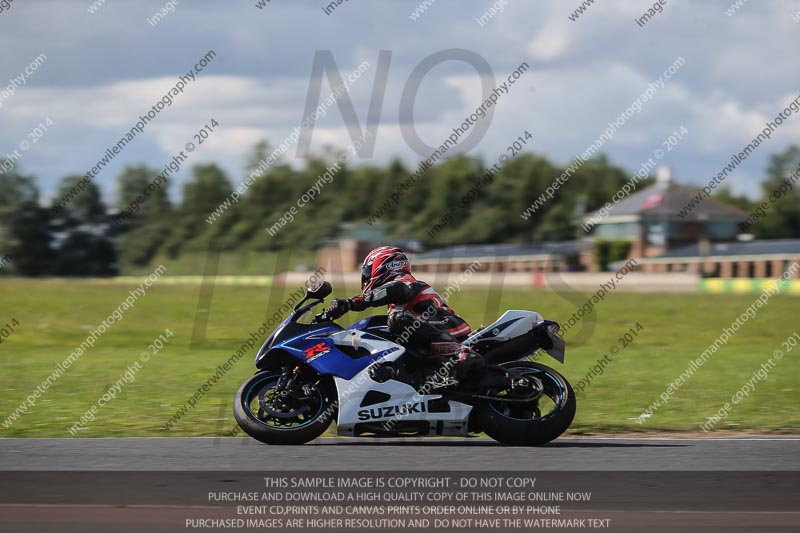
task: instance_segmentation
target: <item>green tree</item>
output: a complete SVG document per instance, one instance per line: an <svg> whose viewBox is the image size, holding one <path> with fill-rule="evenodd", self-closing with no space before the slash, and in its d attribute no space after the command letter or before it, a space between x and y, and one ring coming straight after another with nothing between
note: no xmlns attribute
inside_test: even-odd
<svg viewBox="0 0 800 533"><path fill-rule="evenodd" d="M65 205L59 216L77 223L88 224L103 222L106 215L106 208L102 200L101 192L94 182L82 183L84 176L72 175L63 178L58 187L57 198L63 198L69 195L71 190L76 192Z"/></svg>
<svg viewBox="0 0 800 533"><path fill-rule="evenodd" d="M771 194L775 199L762 219L757 220L751 230L757 237L769 239L786 238L800 238L800 147L792 145L783 152L772 156L767 169L767 176L761 187L764 191L763 201L767 201Z"/></svg>
<svg viewBox="0 0 800 533"><path fill-rule="evenodd" d="M164 178L157 179L159 171L142 165L125 167L117 179L117 196L116 203L117 209L121 212L127 208L135 211L125 219L130 226L136 226L154 218L161 218L169 214L171 207L168 195L168 187Z"/></svg>
<svg viewBox="0 0 800 533"><path fill-rule="evenodd" d="M107 276L117 273L117 254L111 239L110 223L98 186L93 182L83 184L54 219L54 229L56 233L54 256L51 261L51 273L60 276ZM62 198L72 191L82 182L82 176L66 176L59 185L57 197Z"/></svg>
<svg viewBox="0 0 800 533"><path fill-rule="evenodd" d="M193 179L184 185L184 198L182 206L182 215L191 222L191 224L197 226L205 223L205 219L212 212L225 200L229 198L233 190L230 182L222 170L216 164L196 165L192 170Z"/></svg>
<svg viewBox="0 0 800 533"><path fill-rule="evenodd" d="M743 195L739 196L734 195L730 188L726 186L722 188L713 195L714 198L724 203L735 206L748 213L753 207L753 203L750 199Z"/></svg>
<svg viewBox="0 0 800 533"><path fill-rule="evenodd" d="M39 205L39 192L32 178L22 176L11 171L0 175L0 256L12 256L13 262L5 268L11 269L18 274L28 276L37 276L49 273L53 254L50 226L50 211Z"/></svg>
<svg viewBox="0 0 800 533"><path fill-rule="evenodd" d="M168 183L163 178L157 179L159 171L142 165L125 167L117 179L117 207L120 212L114 219L113 231L118 234L120 261L124 267L148 265L155 257L168 238L176 221L176 217L168 196Z"/></svg>
<svg viewBox="0 0 800 533"><path fill-rule="evenodd" d="M233 190L230 182L223 171L216 164L196 165L192 170L192 179L185 184L183 190L183 200L176 214L176 220L171 233L163 247L170 257L176 257L185 250L198 251L205 251L213 241L215 247L219 240L237 220L237 212L235 205L212 224L207 223L207 219L223 202L228 201Z"/></svg>

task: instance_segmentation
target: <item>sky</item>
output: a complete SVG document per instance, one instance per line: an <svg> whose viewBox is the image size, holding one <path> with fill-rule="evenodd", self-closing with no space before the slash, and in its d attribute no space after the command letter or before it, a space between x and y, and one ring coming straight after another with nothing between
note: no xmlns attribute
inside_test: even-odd
<svg viewBox="0 0 800 533"><path fill-rule="evenodd" d="M403 139L401 121L429 145L438 145L480 105L488 71L456 59L438 63L423 77L411 108L400 101L415 68L434 53L462 48L484 59L498 85L523 62L531 66L499 100L479 142L465 152L492 161L526 130L535 137L529 149L564 166L580 154L678 59L681 65L601 149L612 161L632 174L660 148L666 149L658 164L671 166L675 181L701 186L709 181L800 93L800 3L790 0L740 0L736 13L727 14L737 0L669 1L641 27L636 21L654 4L646 1L597 0L575 18L580 1L462 0L411 1L349 0L324 13L329 1L271 0L259 8L256 0L231 2L191 0L0 0L0 161L11 155L20 173L36 176L45 200L54 197L58 181L66 175L85 173L211 50L214 58L94 179L110 202L114 200L116 178L126 165L143 164L159 169L170 162L212 118L219 124L202 144L197 144L171 182L171 195L176 199L194 164L217 162L235 186L245 178L245 162L259 140L277 146L303 121L315 58L330 52L343 78L365 62L369 65L347 94L362 129L375 94L384 94L373 151L353 164L383 164L398 156L412 168L423 158ZM800 140L800 117L792 116L725 181L738 194L757 195L769 156ZM343 113L333 104L311 130L311 153L320 153L329 145L342 150L352 142ZM391 51L386 84L377 83L380 51ZM283 159L294 166L302 166L303 159L292 146ZM331 93L331 84L323 76L322 99ZM669 138L676 130L685 132L669 146ZM149 23L162 8L166 16Z"/></svg>

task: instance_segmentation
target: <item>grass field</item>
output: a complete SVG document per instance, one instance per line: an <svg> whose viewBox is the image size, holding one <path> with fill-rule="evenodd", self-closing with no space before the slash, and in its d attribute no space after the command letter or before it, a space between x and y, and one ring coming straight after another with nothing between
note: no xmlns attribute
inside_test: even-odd
<svg viewBox="0 0 800 533"><path fill-rule="evenodd" d="M755 299L756 295L641 294L619 292L609 294L592 313L567 333L567 365L549 361L575 385L615 346L618 351L578 397L578 411L571 433L666 430L699 431L702 423L720 409L799 327L800 298L776 295L673 394L669 400L641 424L634 421ZM168 328L174 334L164 348L141 365L141 369L78 435L92 437L129 436L209 436L225 434L235 427L231 404L236 388L253 372L255 349L246 355L168 431L163 425L268 316L275 312L288 293L269 299L269 288L217 287L208 314L207 329L192 346L200 287L160 285L156 284L112 326L24 413L8 427L0 424L0 437L70 437L68 430ZM18 323L0 345L3 366L0 376L0 422L6 419L28 396L125 298L132 287L82 281L29 281L0 279L0 325ZM763 381L751 382L754 388L715 429L797 431L800 426L800 346L788 352ZM489 322L504 309L533 309L557 321L566 321L586 298L576 293L558 294L544 290L506 290L501 294L489 294L488 290L465 290L450 297L450 303L475 327ZM619 339L638 323L638 336L625 348Z"/></svg>
<svg viewBox="0 0 800 533"><path fill-rule="evenodd" d="M121 274L145 276L151 273L154 265L163 264L171 275L196 275L208 267L215 268L218 275L263 275L269 272L309 269L310 265L315 265L315 253L303 250L292 250L285 252L259 252L253 251L231 252L227 251L214 255L204 252L187 252L176 258L161 256L154 258L149 265L136 267L127 265ZM217 257L217 261L212 260Z"/></svg>

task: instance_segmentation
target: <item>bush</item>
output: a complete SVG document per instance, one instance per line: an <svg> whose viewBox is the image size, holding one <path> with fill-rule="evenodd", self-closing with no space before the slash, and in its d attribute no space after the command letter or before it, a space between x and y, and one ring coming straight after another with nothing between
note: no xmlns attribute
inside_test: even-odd
<svg viewBox="0 0 800 533"><path fill-rule="evenodd" d="M606 271L608 268L608 264L610 260L611 241L603 239L595 241L594 250L594 258L597 266L600 271Z"/></svg>
<svg viewBox="0 0 800 533"><path fill-rule="evenodd" d="M619 261L623 261L627 259L632 245L630 241L624 240L612 240L600 239L595 242L594 249L595 262L599 270L604 271L609 270L609 264Z"/></svg>

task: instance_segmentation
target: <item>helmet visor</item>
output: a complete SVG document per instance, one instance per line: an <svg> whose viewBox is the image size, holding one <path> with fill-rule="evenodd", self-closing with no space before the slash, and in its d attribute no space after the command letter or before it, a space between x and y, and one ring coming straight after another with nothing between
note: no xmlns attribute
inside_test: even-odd
<svg viewBox="0 0 800 533"><path fill-rule="evenodd" d="M362 266L361 279L361 284L363 289L367 285L371 278L372 266L371 264L366 264Z"/></svg>

